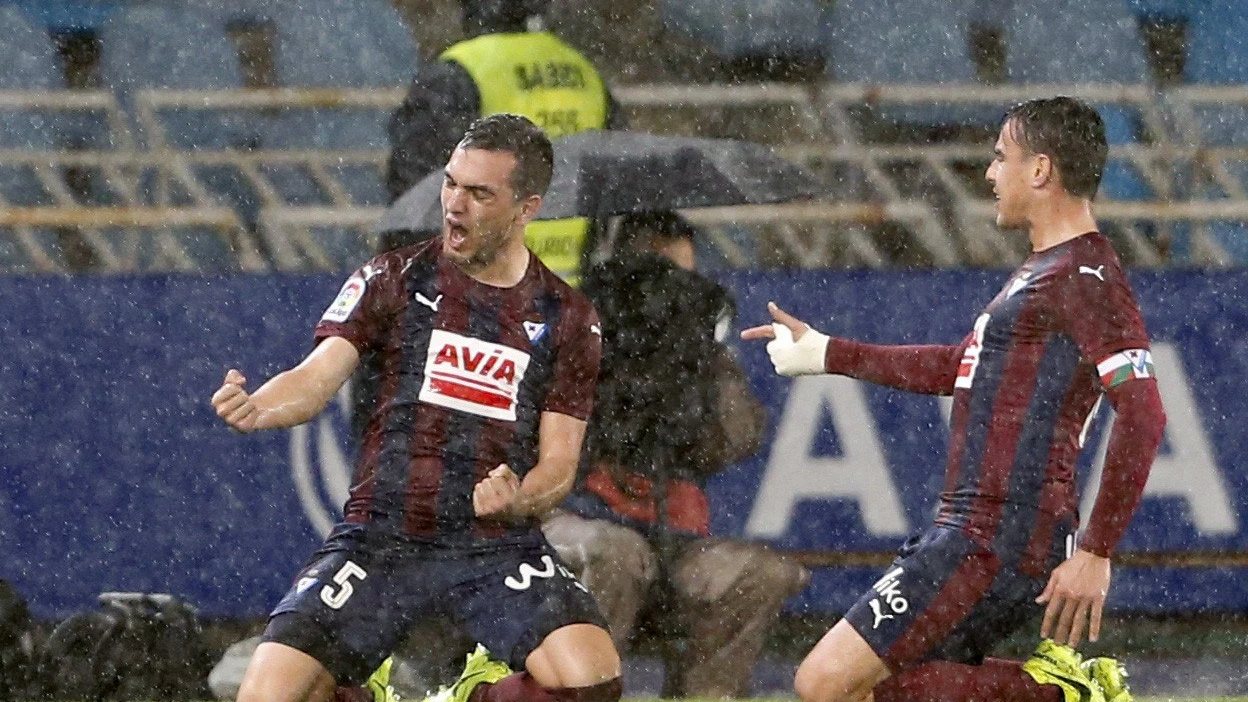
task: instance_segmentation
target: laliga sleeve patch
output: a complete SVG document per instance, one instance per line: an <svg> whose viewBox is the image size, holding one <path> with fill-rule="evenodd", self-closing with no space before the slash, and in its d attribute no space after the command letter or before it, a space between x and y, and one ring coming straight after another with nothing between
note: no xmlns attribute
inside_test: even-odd
<svg viewBox="0 0 1248 702"><path fill-rule="evenodd" d="M363 278L358 275L354 275L346 281L335 299L323 314L322 321L342 323L346 321L357 307L365 292L366 284Z"/></svg>
<svg viewBox="0 0 1248 702"><path fill-rule="evenodd" d="M1146 349L1128 349L1111 355L1097 364L1097 371L1106 390L1133 379L1141 379L1154 378L1154 367L1150 351Z"/></svg>

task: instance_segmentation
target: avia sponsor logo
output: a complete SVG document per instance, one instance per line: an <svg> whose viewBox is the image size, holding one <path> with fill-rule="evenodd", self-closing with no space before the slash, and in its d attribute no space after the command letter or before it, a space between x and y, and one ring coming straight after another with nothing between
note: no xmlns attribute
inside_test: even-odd
<svg viewBox="0 0 1248 702"><path fill-rule="evenodd" d="M323 314L322 320L337 323L345 322L358 305L364 294L366 287L363 277L354 274L343 286L335 299Z"/></svg>
<svg viewBox="0 0 1248 702"><path fill-rule="evenodd" d="M960 363L954 385L955 388L968 389L972 387L974 376L979 363L983 345L985 329L990 318L989 313L984 313L977 318L972 332L973 336L965 351Z"/></svg>
<svg viewBox="0 0 1248 702"><path fill-rule="evenodd" d="M882 622L889 619L895 619L896 615L903 614L909 610L908 600L902 595L901 590L900 576L904 572L902 568L898 567L888 572L875 583L871 588L879 595L869 602L874 618L872 629L877 629Z"/></svg>
<svg viewBox="0 0 1248 702"><path fill-rule="evenodd" d="M425 376L419 396L421 401L489 418L510 421L516 421L516 402L520 386L530 361L529 354L514 348L442 330L433 330L426 357Z"/></svg>
<svg viewBox="0 0 1248 702"><path fill-rule="evenodd" d="M323 538L328 535L334 524L341 520L343 506L348 498L353 470L349 451L351 404L350 382L342 387L329 407L312 421L292 428L289 433L289 449L291 476L303 513L318 535Z"/></svg>

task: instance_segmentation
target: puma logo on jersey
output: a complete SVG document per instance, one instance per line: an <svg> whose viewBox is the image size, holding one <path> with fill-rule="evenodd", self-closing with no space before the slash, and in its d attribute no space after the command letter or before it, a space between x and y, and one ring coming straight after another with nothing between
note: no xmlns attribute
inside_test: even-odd
<svg viewBox="0 0 1248 702"><path fill-rule="evenodd" d="M414 297L416 302L427 307L436 313L438 310L438 306L444 295L439 294L435 299L431 300L420 292L417 292Z"/></svg>
<svg viewBox="0 0 1248 702"><path fill-rule="evenodd" d="M1105 281L1103 270L1105 266L1103 264L1094 268L1083 265L1079 266L1078 273L1082 274L1086 274L1094 276L1103 282Z"/></svg>
<svg viewBox="0 0 1248 702"><path fill-rule="evenodd" d="M419 399L425 402L490 418L511 421L516 421L516 403L520 386L530 362L530 355L518 349L435 328L431 333Z"/></svg>

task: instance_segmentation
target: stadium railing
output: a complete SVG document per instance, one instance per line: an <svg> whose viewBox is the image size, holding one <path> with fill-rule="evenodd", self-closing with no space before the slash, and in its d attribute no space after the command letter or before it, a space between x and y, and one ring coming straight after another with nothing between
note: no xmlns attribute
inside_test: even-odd
<svg viewBox="0 0 1248 702"><path fill-rule="evenodd" d="M754 139L775 145L785 155L814 169L828 186L829 200L783 207L731 208L689 214L708 231L717 256L724 266L770 266L1010 265L1027 255L1021 240L993 227L990 191L981 177L992 153L981 132L996 127L985 123L973 141L905 143L874 141L861 123L882 107L948 105L995 110L1036 95L1073 94L1115 111L1139 129L1111 146L1111 163L1137 176L1125 196L1109 191L1098 204L1098 215L1108 223L1132 265L1159 266L1174 262L1217 267L1242 261L1217 226L1248 223L1247 144L1204 144L1193 106L1240 107L1248 115L1248 89L1186 86L1163 93L1145 85L908 85L826 84L814 87L765 83L749 85L624 85L613 89L639 130ZM229 239L230 264L243 269L321 270L347 267L370 250L370 227L380 204L358 195L358 178L380 179L387 154L385 148L266 148L263 143L243 148L175 148L166 137L166 118L188 112L244 112L259 119L299 110L371 110L387 115L403 100L404 88L377 89L146 90L135 93L132 108L146 144L137 146L115 97L103 91L0 92L0 108L104 113L109 135L106 145L83 151L8 150L0 153L0 165L30 167L52 196L45 207L75 211L64 215L48 211L6 216L15 228L35 220L80 228L99 251L106 270L196 265L194 255L157 257L144 264L114 254L98 232L120 221L151 228L162 250L188 249L188 239L159 226L159 212L170 212L167 221L217 231ZM72 168L97 170L106 203L80 204L64 176ZM242 203L217 189L203 171L227 169L245 190ZM308 186L300 193L286 192L280 175L295 170ZM34 270L58 270L55 253L30 256ZM129 219L112 211L151 207L151 213ZM43 239L18 235L33 253ZM1211 184L1217 192L1191 185L1195 182ZM671 117L684 111L691 117L685 121Z"/></svg>
<svg viewBox="0 0 1248 702"><path fill-rule="evenodd" d="M1031 85L902 85L826 84L820 91L820 103L830 122L862 121L854 114L892 106L953 105L1003 108L1033 97L1072 94L1138 123L1138 134L1125 136L1130 142L1111 145L1110 162L1138 174L1146 205L1114 199L1108 181L1097 207L1098 218L1110 224L1129 252L1132 265L1159 266L1175 260L1173 245L1179 231L1188 241L1182 263L1222 267L1235 261L1222 242L1210 232L1211 225L1229 218L1241 220L1244 212L1238 205L1198 196L1186 182L1184 163L1209 163L1212 176L1225 184L1231 202L1245 200L1244 190L1222 164L1240 152L1223 147L1183 145L1177 133L1190 129L1190 116L1173 114L1166 106L1166 96L1146 85L1037 84ZM967 263L974 265L1017 264L1026 254L1018 240L992 226L991 196L981 177L992 156L989 143L958 143L916 145L861 144L861 148L801 147L788 152L805 162L838 158L858 162L875 183L887 179L890 164L915 163L936 186L928 197L945 202L951 234L963 245ZM1186 101L1197 95L1216 103L1236 95L1248 105L1243 88L1213 90L1182 88L1175 90Z"/></svg>
<svg viewBox="0 0 1248 702"><path fill-rule="evenodd" d="M13 272L65 272L70 270L61 246L68 236L81 242L102 269L117 272L148 269L199 270L205 265L195 254L204 233L216 233L212 246L233 255L232 266L246 270L260 270L267 267L236 212L203 198L193 203L154 206L143 199L138 182L142 171L162 165L156 157L137 150L125 116L112 92L87 90L28 91L0 90L0 111L39 114L63 141L36 148L0 149L0 168L7 174L6 185L15 185L24 192L0 195L0 235L6 255L0 261L0 268ZM184 185L194 192L197 183L183 178Z"/></svg>

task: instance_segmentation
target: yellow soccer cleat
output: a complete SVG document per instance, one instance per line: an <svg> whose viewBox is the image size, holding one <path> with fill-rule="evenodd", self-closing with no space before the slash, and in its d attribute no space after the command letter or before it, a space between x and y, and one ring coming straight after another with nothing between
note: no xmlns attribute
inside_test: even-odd
<svg viewBox="0 0 1248 702"><path fill-rule="evenodd" d="M1131 694L1126 679L1128 675L1121 663L1115 659L1107 657L1099 657L1087 660L1082 665L1084 670L1101 688L1107 702L1133 702L1134 698Z"/></svg>
<svg viewBox="0 0 1248 702"><path fill-rule="evenodd" d="M382 663L369 677L366 682L367 689L372 693L374 702L400 702L400 698L390 683L390 677L393 665L393 657L387 657Z"/></svg>
<svg viewBox="0 0 1248 702"><path fill-rule="evenodd" d="M1050 639L1044 639L1040 643L1031 658L1023 664L1023 670L1030 674L1040 684L1056 685L1062 689L1065 702L1106 702L1106 696L1099 685L1084 668L1081 656L1073 649L1068 646L1058 644Z"/></svg>
<svg viewBox="0 0 1248 702"><path fill-rule="evenodd" d="M488 650L479 643L475 650L467 656L464 670L459 679L450 688L444 687L429 697L423 702L468 702L472 692L478 685L494 683L511 675L513 671L507 664L490 658Z"/></svg>

